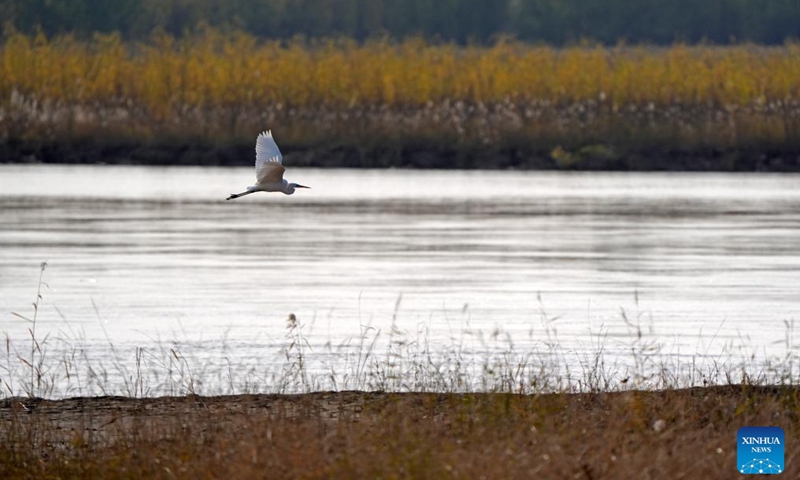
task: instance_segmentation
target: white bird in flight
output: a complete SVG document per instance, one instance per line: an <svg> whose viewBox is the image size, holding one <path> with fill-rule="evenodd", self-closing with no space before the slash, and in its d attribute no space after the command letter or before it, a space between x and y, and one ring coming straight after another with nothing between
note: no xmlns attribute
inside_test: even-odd
<svg viewBox="0 0 800 480"><path fill-rule="evenodd" d="M231 200L246 195L261 191L266 192L281 192L287 195L292 195L296 188L310 188L310 187L288 182L282 177L285 170L282 164L282 155L276 143L273 138L270 130L260 133L257 138L255 150L256 152L256 161L255 165L257 181L255 185L248 187L246 191L238 194L232 194L225 200Z"/></svg>

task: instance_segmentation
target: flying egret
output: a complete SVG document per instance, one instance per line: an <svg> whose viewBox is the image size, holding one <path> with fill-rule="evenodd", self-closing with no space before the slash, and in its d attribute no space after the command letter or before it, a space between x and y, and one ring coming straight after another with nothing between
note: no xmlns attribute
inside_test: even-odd
<svg viewBox="0 0 800 480"><path fill-rule="evenodd" d="M226 200L234 199L260 191L267 192L281 192L287 195L292 195L296 188L310 188L310 187L288 182L282 177L285 170L282 164L282 155L274 139L270 130L260 133L257 138L255 150L256 152L256 160L255 167L257 180L255 185L248 187L246 191L238 194L231 194Z"/></svg>

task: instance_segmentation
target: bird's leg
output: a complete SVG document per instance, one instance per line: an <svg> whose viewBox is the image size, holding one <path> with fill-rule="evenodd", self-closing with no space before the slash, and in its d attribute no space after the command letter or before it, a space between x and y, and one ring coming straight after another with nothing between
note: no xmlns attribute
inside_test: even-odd
<svg viewBox="0 0 800 480"><path fill-rule="evenodd" d="M230 200L238 198L242 196L250 194L255 192L255 190L249 190L244 192L236 194L232 194L225 200Z"/></svg>

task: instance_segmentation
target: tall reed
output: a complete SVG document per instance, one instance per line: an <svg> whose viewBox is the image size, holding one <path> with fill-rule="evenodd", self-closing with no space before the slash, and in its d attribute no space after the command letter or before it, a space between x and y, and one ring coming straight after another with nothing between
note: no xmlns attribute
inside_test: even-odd
<svg viewBox="0 0 800 480"><path fill-rule="evenodd" d="M125 43L118 34L96 35L90 43L67 36L52 38L9 32L0 47L0 136L22 138L95 132L115 128L133 138L148 138L165 131L181 135L202 135L208 138L248 135L264 125L283 121L289 140L307 143L360 129L372 135L377 129L390 136L409 132L441 140L452 136L490 143L506 135L568 138L584 131L626 139L649 132L665 142L714 138L716 143L747 143L751 138L768 143L798 139L800 110L800 45L790 43L776 47L749 45L722 47L677 45L667 48L622 45L612 48L584 45L560 49L502 39L490 47L429 43L416 37L401 41L375 40L360 44L348 39L263 41L244 33L224 34L209 28L201 34L176 38L158 33L145 42Z"/></svg>

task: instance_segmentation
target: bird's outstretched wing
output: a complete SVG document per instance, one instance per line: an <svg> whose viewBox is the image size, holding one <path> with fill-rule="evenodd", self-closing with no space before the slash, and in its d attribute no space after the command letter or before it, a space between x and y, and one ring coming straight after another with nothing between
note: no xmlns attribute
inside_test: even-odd
<svg viewBox="0 0 800 480"><path fill-rule="evenodd" d="M285 170L282 164L282 155L277 145L272 136L271 131L265 131L258 136L255 149L256 153L256 164L255 162L257 183L264 183L281 182Z"/></svg>

